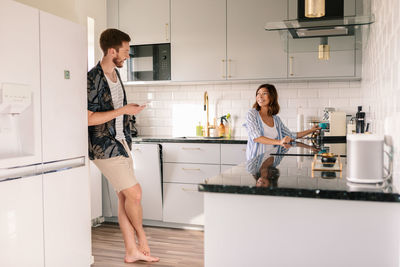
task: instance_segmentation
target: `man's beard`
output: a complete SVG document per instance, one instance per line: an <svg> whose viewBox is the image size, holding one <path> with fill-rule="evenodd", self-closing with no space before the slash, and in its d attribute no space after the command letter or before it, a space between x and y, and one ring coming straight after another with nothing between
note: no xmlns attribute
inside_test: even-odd
<svg viewBox="0 0 400 267"><path fill-rule="evenodd" d="M124 63L124 61L122 60L118 60L118 58L114 58L113 61L113 62L118 68L122 68Z"/></svg>

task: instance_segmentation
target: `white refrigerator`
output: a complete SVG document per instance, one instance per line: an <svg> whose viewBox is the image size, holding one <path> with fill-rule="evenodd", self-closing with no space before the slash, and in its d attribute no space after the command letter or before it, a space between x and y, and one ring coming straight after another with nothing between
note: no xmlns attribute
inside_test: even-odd
<svg viewBox="0 0 400 267"><path fill-rule="evenodd" d="M86 31L84 27L66 20L10 0L1 0L0 5L0 57L3 61L0 65L0 251L0 266L90 266L91 256L90 198L87 147L87 106L86 93L87 47Z"/></svg>

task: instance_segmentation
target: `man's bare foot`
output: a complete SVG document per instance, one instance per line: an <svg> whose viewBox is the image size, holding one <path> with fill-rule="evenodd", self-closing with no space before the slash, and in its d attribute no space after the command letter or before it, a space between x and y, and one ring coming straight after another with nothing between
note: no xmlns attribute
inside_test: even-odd
<svg viewBox="0 0 400 267"><path fill-rule="evenodd" d="M142 238L139 238L138 236L138 247L139 251L141 251L144 255L148 256L152 255L150 253L150 249L148 245L148 243L146 237Z"/></svg>
<svg viewBox="0 0 400 267"><path fill-rule="evenodd" d="M132 263L138 261L154 262L158 262L159 260L159 258L158 257L154 257L145 255L141 252L140 251L136 251L133 255L126 255L124 260L126 264L127 263Z"/></svg>
<svg viewBox="0 0 400 267"><path fill-rule="evenodd" d="M147 243L147 242L143 243L139 243L138 246L139 251L141 251L144 255L148 256L152 255L150 253L150 249Z"/></svg>

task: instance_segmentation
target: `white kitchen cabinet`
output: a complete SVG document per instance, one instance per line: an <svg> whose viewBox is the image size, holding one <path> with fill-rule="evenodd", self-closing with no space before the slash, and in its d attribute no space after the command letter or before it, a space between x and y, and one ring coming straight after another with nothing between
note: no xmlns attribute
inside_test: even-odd
<svg viewBox="0 0 400 267"><path fill-rule="evenodd" d="M219 164L220 160L220 144L190 143L162 143L163 157L163 161L166 162L186 163L211 164Z"/></svg>
<svg viewBox="0 0 400 267"><path fill-rule="evenodd" d="M205 0L201 1L193 0L171 0L171 30L172 34L171 43L171 75L173 81L201 81L226 80L226 0Z"/></svg>
<svg viewBox="0 0 400 267"><path fill-rule="evenodd" d="M169 222L186 224L190 224L203 225L204 223L203 193L198 191L198 185L196 184L164 183L164 221Z"/></svg>
<svg viewBox="0 0 400 267"><path fill-rule="evenodd" d="M198 184L203 183L206 178L212 177L220 173L220 144L192 143L162 143L163 159L163 186L164 190L163 195L163 222L204 225L203 210L203 194L198 191Z"/></svg>
<svg viewBox="0 0 400 267"><path fill-rule="evenodd" d="M43 222L42 175L38 175L21 179L0 182L0 246L1 250L0 255L0 266L14 267L27 266L44 266Z"/></svg>
<svg viewBox="0 0 400 267"><path fill-rule="evenodd" d="M346 37L328 37L328 43L330 46L330 60L318 60L318 46L320 43L320 38L294 39L289 37L288 42L289 56L288 60L289 67L288 78L295 77L346 77L344 76L353 77L356 75L355 38L354 36L350 36Z"/></svg>
<svg viewBox="0 0 400 267"><path fill-rule="evenodd" d="M90 201L88 171L86 166L48 173L43 175L43 203L45 262L45 266L69 267L71 266L82 267L86 267L90 265L91 237L90 212Z"/></svg>
<svg viewBox="0 0 400 267"><path fill-rule="evenodd" d="M286 78L287 70L287 54L285 50L285 43L281 38L279 32L266 31L264 28L267 22L282 21L286 19L287 15L287 1L265 0L254 0L250 1L236 0L227 0L227 79L251 79L274 78Z"/></svg>
<svg viewBox="0 0 400 267"><path fill-rule="evenodd" d="M284 43L281 39L278 32L266 32L264 28L266 22L286 19L287 7L286 1L264 0L251 1L231 0L204 1L172 0L171 5L172 39L171 43L172 69L172 80L176 81L207 80L224 80L270 78L285 78L287 73L287 56Z"/></svg>
<svg viewBox="0 0 400 267"><path fill-rule="evenodd" d="M143 220L153 220L162 221L162 186L160 152L159 144L147 143L149 144L132 144L132 153L135 176L142 189L142 196ZM118 197L111 183L104 177L103 199L104 207L103 206L104 216L109 217L118 217Z"/></svg>
<svg viewBox="0 0 400 267"><path fill-rule="evenodd" d="M87 122L87 117L81 115L87 113L87 49L83 49L87 46L87 39L85 27L72 22L41 11L40 14L40 56L41 60L40 69L41 73L42 125L43 155L43 162L83 156L87 154L87 138L81 138L87 134ZM72 141L74 145L70 144Z"/></svg>
<svg viewBox="0 0 400 267"><path fill-rule="evenodd" d="M247 145L245 144L221 144L221 164L228 165L236 165L242 163L246 161L246 149Z"/></svg>
<svg viewBox="0 0 400 267"><path fill-rule="evenodd" d="M135 175L142 188L142 197L143 219L152 220L162 220L162 188L160 164L160 149L158 144L132 144L132 154L134 165L134 169Z"/></svg>
<svg viewBox="0 0 400 267"><path fill-rule="evenodd" d="M196 184L203 183L206 178L209 178L219 174L220 172L220 166L212 164L198 164L176 163L163 163L163 170L164 174L163 179L164 182L185 183L191 183Z"/></svg>
<svg viewBox="0 0 400 267"><path fill-rule="evenodd" d="M119 22L119 29L129 34L131 38L131 44L137 45L142 44L165 43L170 43L170 0L119 0L118 14Z"/></svg>

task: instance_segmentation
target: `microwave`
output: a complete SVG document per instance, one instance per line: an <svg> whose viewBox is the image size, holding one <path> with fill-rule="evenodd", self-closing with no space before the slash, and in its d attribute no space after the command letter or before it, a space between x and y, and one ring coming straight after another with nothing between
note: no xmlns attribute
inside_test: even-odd
<svg viewBox="0 0 400 267"><path fill-rule="evenodd" d="M128 81L144 81L167 80L171 80L171 62L170 43L163 43L161 44L133 45L130 46L130 57L127 61L127 68L128 76L127 74Z"/></svg>

